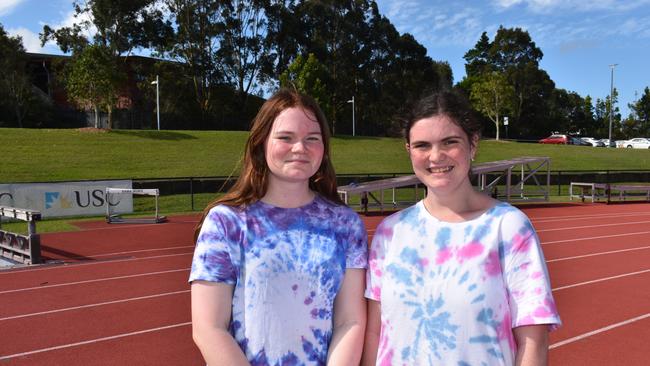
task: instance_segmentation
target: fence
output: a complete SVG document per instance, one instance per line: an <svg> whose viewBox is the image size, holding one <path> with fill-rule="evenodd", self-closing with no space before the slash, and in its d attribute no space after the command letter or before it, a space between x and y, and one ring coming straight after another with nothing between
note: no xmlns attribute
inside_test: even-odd
<svg viewBox="0 0 650 366"><path fill-rule="evenodd" d="M189 194L191 210L200 210L204 207L195 207L195 195L201 193L215 193L224 192L233 185L237 177L216 176L212 177L183 177L171 178L133 179L133 188L140 188L144 189L159 188L161 196L184 194ZM550 171L551 194L559 196L568 195L568 188L571 182L616 183L650 183L650 170L583 170L579 171ZM374 180L383 179L412 174L411 172L395 172L391 173L357 174L337 174L337 184L341 186L353 183L357 184ZM539 179L546 180L546 172L541 172L537 174ZM512 185L519 184L518 177L513 175ZM489 173L486 179L497 178L497 173L493 177ZM473 177L473 185L477 184L476 177Z"/></svg>

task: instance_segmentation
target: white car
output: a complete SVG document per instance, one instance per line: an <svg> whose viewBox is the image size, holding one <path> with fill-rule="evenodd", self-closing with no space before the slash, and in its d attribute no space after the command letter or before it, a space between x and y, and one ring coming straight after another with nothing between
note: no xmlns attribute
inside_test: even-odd
<svg viewBox="0 0 650 366"><path fill-rule="evenodd" d="M650 148L650 140L649 140L645 138L634 138L623 142L623 147L627 148L646 149Z"/></svg>

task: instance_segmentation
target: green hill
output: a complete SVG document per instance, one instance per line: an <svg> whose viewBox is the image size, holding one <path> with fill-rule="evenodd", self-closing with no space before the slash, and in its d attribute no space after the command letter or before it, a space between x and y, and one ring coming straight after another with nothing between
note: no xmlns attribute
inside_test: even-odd
<svg viewBox="0 0 650 366"><path fill-rule="evenodd" d="M239 159L242 153L247 132L225 131L164 131L118 130L107 132L94 132L66 129L5 129L0 129L0 145L2 149L2 168L0 172L0 183L119 178L148 178L222 176L237 172ZM552 170L594 170L623 169L630 170L650 168L650 150L614 149L573 146L562 146L483 140L480 144L477 162L500 160L520 156L550 156ZM411 170L402 139L393 138L357 137L339 136L332 140L333 161L338 174L407 172Z"/></svg>

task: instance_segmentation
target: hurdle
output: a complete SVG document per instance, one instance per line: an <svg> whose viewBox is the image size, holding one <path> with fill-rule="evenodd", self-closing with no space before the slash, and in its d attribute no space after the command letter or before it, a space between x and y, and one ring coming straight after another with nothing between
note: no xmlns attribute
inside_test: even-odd
<svg viewBox="0 0 650 366"><path fill-rule="evenodd" d="M145 223L161 223L167 221L166 216L159 215L158 196L159 198L159 189L139 189L117 188L112 188L108 187L105 191L106 221L110 224ZM118 194L125 194L138 195L153 196L155 203L155 213L153 217L129 218L125 218L112 212L111 196Z"/></svg>
<svg viewBox="0 0 650 366"><path fill-rule="evenodd" d="M584 202L585 198L590 198L592 203L597 201L601 198L604 198L608 204L613 202L616 197L620 202L629 201L636 191L637 196L645 197L645 201L650 201L650 185L644 184L636 184L614 183L611 184L595 183L571 182L569 194L571 201L574 197L580 199ZM578 187L582 188L578 193L574 193L574 186L577 192Z"/></svg>
<svg viewBox="0 0 650 366"><path fill-rule="evenodd" d="M38 264L42 262L41 254L40 237L36 230L36 221L41 220L41 213L38 211L4 206L0 206L0 255L13 261L25 264ZM23 235L3 230L1 230L1 222L3 217L26 221L28 226L28 235Z"/></svg>

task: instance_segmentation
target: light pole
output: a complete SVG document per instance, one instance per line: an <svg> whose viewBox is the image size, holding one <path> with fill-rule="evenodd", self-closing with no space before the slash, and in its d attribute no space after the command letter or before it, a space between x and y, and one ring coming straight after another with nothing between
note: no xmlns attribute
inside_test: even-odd
<svg viewBox="0 0 650 366"><path fill-rule="evenodd" d="M352 99L347 101L347 103L351 103L352 105L352 136L355 136L355 98L353 95Z"/></svg>
<svg viewBox="0 0 650 366"><path fill-rule="evenodd" d="M619 64L610 64L609 66L611 69L611 74L610 95L610 105L609 126L609 147L615 146L615 145L612 140L612 132L613 110L613 88L614 68Z"/></svg>
<svg viewBox="0 0 650 366"><path fill-rule="evenodd" d="M160 123L159 96L159 76L157 75L155 81L151 82L152 86L154 83L156 86L156 101L157 119L157 129L160 130Z"/></svg>

